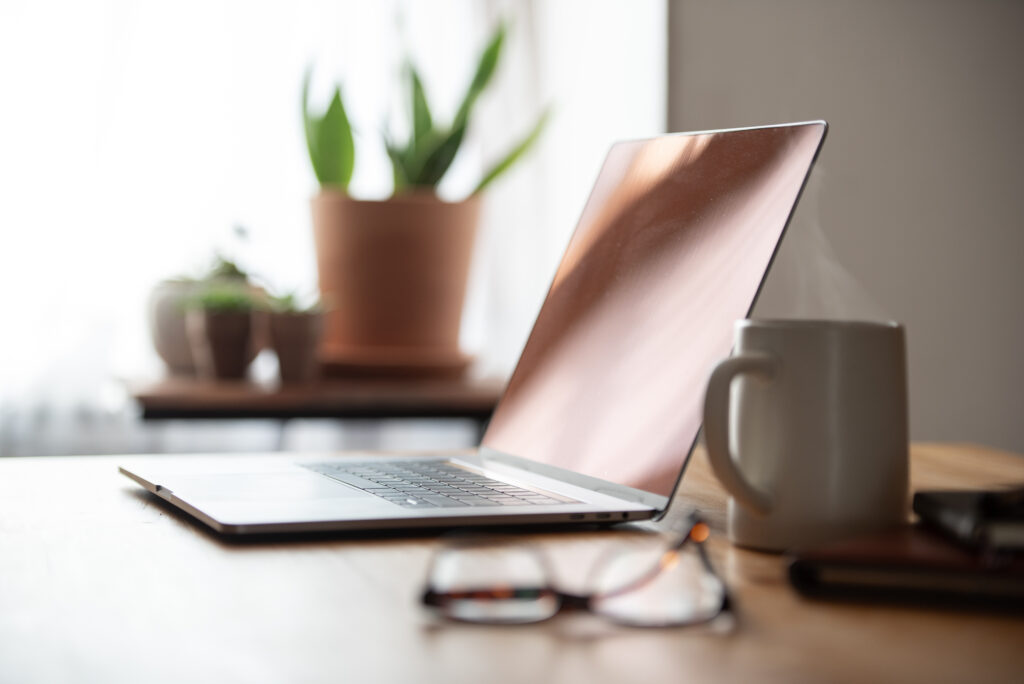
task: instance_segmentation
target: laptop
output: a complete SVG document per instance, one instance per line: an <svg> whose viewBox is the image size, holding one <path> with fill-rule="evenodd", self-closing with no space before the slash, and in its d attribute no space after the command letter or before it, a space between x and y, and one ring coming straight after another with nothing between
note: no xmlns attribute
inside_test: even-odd
<svg viewBox="0 0 1024 684"><path fill-rule="evenodd" d="M616 522L658 518L665 513L699 433L705 384L715 364L731 352L733 322L749 314L826 133L825 121L677 134L617 143L609 151L516 366L478 448L462 452L405 454L345 453L327 456L174 456L140 459L119 468L124 475L221 533L235 535L321 531Z"/></svg>

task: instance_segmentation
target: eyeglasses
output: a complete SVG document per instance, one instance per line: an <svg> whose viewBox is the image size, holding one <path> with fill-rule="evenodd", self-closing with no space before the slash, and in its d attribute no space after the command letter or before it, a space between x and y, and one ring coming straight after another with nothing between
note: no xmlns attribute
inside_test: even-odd
<svg viewBox="0 0 1024 684"><path fill-rule="evenodd" d="M709 527L694 513L688 520L688 531L679 539L655 535L642 539L629 539L600 559L591 571L588 594L567 593L554 587L549 559L536 548L526 545L506 544L492 540L465 540L442 547L431 561L422 603L446 619L473 623L520 624L544 621L564 610L585 610L625 625L654 627L691 625L711 622L731 608L726 586L714 570L703 544L709 535Z"/></svg>

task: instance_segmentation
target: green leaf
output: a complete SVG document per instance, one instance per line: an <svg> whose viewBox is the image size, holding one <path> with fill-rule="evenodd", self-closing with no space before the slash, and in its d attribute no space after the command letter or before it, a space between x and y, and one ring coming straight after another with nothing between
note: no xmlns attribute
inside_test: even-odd
<svg viewBox="0 0 1024 684"><path fill-rule="evenodd" d="M412 185L423 187L436 187L452 163L460 147L466 132L466 124L464 123L439 139L438 143L432 147L422 163L415 170L415 176L411 177L410 181Z"/></svg>
<svg viewBox="0 0 1024 684"><path fill-rule="evenodd" d="M436 175L438 165L443 165L443 159L448 154L445 145L451 135L432 128L427 134L415 142L411 140L404 150L403 163L407 179L410 185L431 187L435 184L426 180L427 176ZM446 169L441 169L442 176Z"/></svg>
<svg viewBox="0 0 1024 684"><path fill-rule="evenodd" d="M406 163L406 153L392 142L385 133L384 138L385 148L392 165L394 188L395 193L399 192L405 188L409 183L408 171Z"/></svg>
<svg viewBox="0 0 1024 684"><path fill-rule="evenodd" d="M471 194L475 195L481 192L491 183L521 158L536 142L545 127L550 116L550 110L543 113L528 134L485 174L480 182Z"/></svg>
<svg viewBox="0 0 1024 684"><path fill-rule="evenodd" d="M354 143L351 128L341 99L340 88L336 87L328 108L319 124L317 132L317 151L322 172L320 179L321 184L333 186L346 190L352 175L354 166Z"/></svg>
<svg viewBox="0 0 1024 684"><path fill-rule="evenodd" d="M487 86L496 70L497 65L506 33L506 25L502 22L497 29L480 57L476 71L458 110L452 127L454 131L467 122L473 106L481 93Z"/></svg>
<svg viewBox="0 0 1024 684"><path fill-rule="evenodd" d="M302 115L308 153L316 176L318 181L322 183L322 175L320 161L318 153L317 131L320 123L309 114L308 105L309 90L312 74L312 64L307 69L303 80L302 93Z"/></svg>
<svg viewBox="0 0 1024 684"><path fill-rule="evenodd" d="M506 33L506 26L503 22L498 27L480 56L475 72L449 129L440 131L435 127L420 77L412 64L408 64L412 94L413 125L408 144L403 148L392 144L387 148L395 176L395 191L408 186L434 188L448 171L454 160L466 135L473 106L490 82L496 70Z"/></svg>
<svg viewBox="0 0 1024 684"><path fill-rule="evenodd" d="M421 80L414 66L410 64L409 66L412 94L413 124L413 147L415 147L429 135L433 127L432 117Z"/></svg>

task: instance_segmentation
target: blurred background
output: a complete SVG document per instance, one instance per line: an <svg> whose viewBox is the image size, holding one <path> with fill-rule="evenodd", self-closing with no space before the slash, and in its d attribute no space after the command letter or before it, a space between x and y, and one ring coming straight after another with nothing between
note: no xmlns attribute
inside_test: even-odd
<svg viewBox="0 0 1024 684"><path fill-rule="evenodd" d="M1 279L8 297L0 349L0 453L8 455L125 451L238 450L269 448L278 441L276 422L141 423L122 381L163 373L144 320L149 292L160 279L201 273L219 250L277 289L315 290L317 279L309 204L317 188L303 136L300 102L303 74L313 65L311 104L324 108L334 83L341 83L358 154L350 191L356 198L379 199L391 194L392 177L380 132L404 104L400 69L408 56L417 63L438 119L450 120L486 42L501 19L509 23L508 39L493 83L477 106L468 139L439 193L455 200L469 194L485 163L528 129L543 108L551 106L553 115L536 148L487 193L462 330L463 347L478 355L479 372L502 375L513 365L604 155L616 138L652 136L666 129L666 10L664 2L336 2L165 2L17 0L0 4L0 61L4 107L0 113ZM337 424L328 420L289 425L288 448L469 444L477 438L473 427L459 420ZM236 239L234 225L247 228L247 240Z"/></svg>
<svg viewBox="0 0 1024 684"><path fill-rule="evenodd" d="M450 118L473 71L476 56L499 21L509 21L508 41L494 83L480 101L463 150L439 191L443 198L464 198L488 161L550 105L553 116L534 150L486 193L461 332L462 347L477 356L477 372L500 377L510 372L602 160L612 141L661 133L825 118L832 127L825 148L755 313L764 316L890 318L906 322L910 349L911 431L914 439L976 442L1024 452L1021 348L1024 236L1022 93L1017 72L1024 59L1024 5L1011 1L919 0L867 3L848 0L585 1L581 0L204 2L9 0L0 5L0 275L4 305L0 351L0 455L465 446L476 440L476 427L466 420L291 421L284 435L278 421L142 422L125 381L160 377L164 370L149 341L145 313L150 290L163 278L200 273L220 251L279 289L314 291L317 281L309 206L317 185L306 151L299 108L303 74L313 64L312 101L325 106L333 82L341 83L359 154L349 192L373 200L391 193L391 172L380 134L402 105L398 75L407 56L415 58L439 118ZM270 376L275 360L257 358L254 376Z"/></svg>

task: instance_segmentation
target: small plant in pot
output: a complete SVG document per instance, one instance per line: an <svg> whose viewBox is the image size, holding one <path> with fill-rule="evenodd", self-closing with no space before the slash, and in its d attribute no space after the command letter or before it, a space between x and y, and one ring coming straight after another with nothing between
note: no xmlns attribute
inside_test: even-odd
<svg viewBox="0 0 1024 684"><path fill-rule="evenodd" d="M458 202L442 201L435 191L456 157L468 131L473 108L495 74L506 32L503 25L496 30L480 56L474 75L452 121L446 126L435 121L420 76L412 62L405 67L411 124L408 138L400 142L388 136L384 142L392 165L395 195L384 201L356 200L346 194L355 156L350 125L337 87L323 116L311 113L308 102L310 73L303 88L303 113L309 157L322 189L311 201L321 295L334 305L326 315L322 354L325 360L342 364L377 358L451 359L459 356L458 337L472 251L479 217L481 193L530 149L543 129L547 117L542 115L530 131L483 174L482 179L466 199Z"/></svg>
<svg viewBox="0 0 1024 684"><path fill-rule="evenodd" d="M208 282L195 294L186 301L186 330L199 377L207 379L244 379L255 354L258 340L262 337L259 327L263 318L256 314L265 307L264 299L245 284L221 280Z"/></svg>
<svg viewBox="0 0 1024 684"><path fill-rule="evenodd" d="M233 260L218 253L208 268L196 277L182 276L163 280L156 284L150 294L147 305L147 315L150 333L154 348L172 375L195 375L196 368L186 330L185 313L186 304L211 283L222 282L248 287L258 294L262 291L253 282L253 278ZM247 233L243 227L237 225L233 230L237 239L245 239ZM258 350L259 344L253 351L254 355Z"/></svg>
<svg viewBox="0 0 1024 684"><path fill-rule="evenodd" d="M319 302L306 305L301 304L297 296L293 294L280 295L270 299L270 337L272 346L278 358L280 375L282 384L301 384L315 381L319 373L319 362L317 354L323 327L323 309Z"/></svg>

